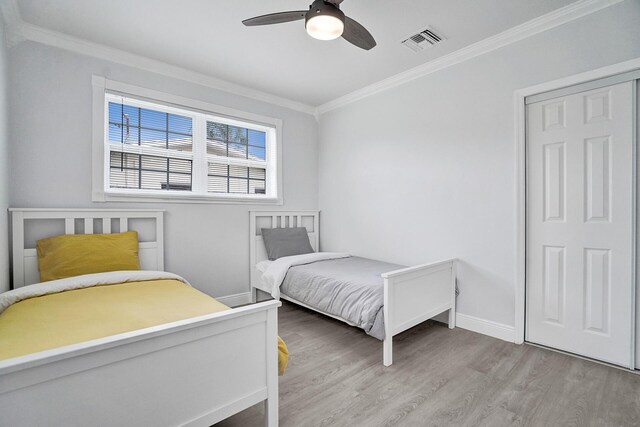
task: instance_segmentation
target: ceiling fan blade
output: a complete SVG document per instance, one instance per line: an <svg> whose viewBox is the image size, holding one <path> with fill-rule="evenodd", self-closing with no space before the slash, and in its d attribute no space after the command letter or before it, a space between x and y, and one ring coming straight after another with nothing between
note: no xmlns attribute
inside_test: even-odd
<svg viewBox="0 0 640 427"><path fill-rule="evenodd" d="M342 0L325 0L326 2L331 3L337 6L338 6L344 1Z"/></svg>
<svg viewBox="0 0 640 427"><path fill-rule="evenodd" d="M372 35L360 24L356 21L348 17L345 17L345 28L342 37L349 42L362 49L369 50L378 45Z"/></svg>
<svg viewBox="0 0 640 427"><path fill-rule="evenodd" d="M246 26L252 26L267 25L276 24L300 20L305 18L307 11L289 11L287 12L282 12L263 15L247 19L241 22Z"/></svg>

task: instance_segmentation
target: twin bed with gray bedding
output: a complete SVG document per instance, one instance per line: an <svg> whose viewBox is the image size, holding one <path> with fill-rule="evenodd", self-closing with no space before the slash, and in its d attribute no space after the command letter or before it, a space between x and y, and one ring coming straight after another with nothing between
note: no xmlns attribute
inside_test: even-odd
<svg viewBox="0 0 640 427"><path fill-rule="evenodd" d="M250 276L252 301L256 301L258 290L269 293L275 299L283 298L361 328L369 335L383 341L383 364L389 367L393 362L393 337L437 315L447 312L449 328L455 328L455 298L456 258L406 267L353 256L345 253L319 252L319 211L250 211Z"/></svg>
<svg viewBox="0 0 640 427"><path fill-rule="evenodd" d="M280 285L280 293L283 298L292 299L309 307L342 320L351 325L362 328L366 333L380 340L384 340L384 321L383 308L384 302L382 273L399 269L403 266L352 256L329 259L314 260L309 259L301 260L302 264L290 266Z"/></svg>

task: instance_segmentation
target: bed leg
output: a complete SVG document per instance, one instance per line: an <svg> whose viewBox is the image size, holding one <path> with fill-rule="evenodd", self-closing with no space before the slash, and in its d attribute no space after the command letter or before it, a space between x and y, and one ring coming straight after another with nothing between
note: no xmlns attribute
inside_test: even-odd
<svg viewBox="0 0 640 427"><path fill-rule="evenodd" d="M392 342L393 338L392 337L388 337L384 339L383 344L383 362L384 366L389 366L392 364L393 360L392 361L393 356L392 351Z"/></svg>
<svg viewBox="0 0 640 427"><path fill-rule="evenodd" d="M279 420L278 408L279 402L279 395L278 388L279 384L278 375L278 341L277 326L278 322L276 309L268 310L267 317L267 346L266 350L267 358L267 376L266 380L267 390L267 397L265 401L265 426L270 427L277 427Z"/></svg>
<svg viewBox="0 0 640 427"><path fill-rule="evenodd" d="M457 272L456 274L457 266L455 260L452 264L451 275L451 284L452 288L451 293L451 306L449 310L448 325L449 329L454 329L456 325L456 316L457 294Z"/></svg>
<svg viewBox="0 0 640 427"><path fill-rule="evenodd" d="M265 407L265 427L278 427L278 399L269 399L269 398L264 401Z"/></svg>

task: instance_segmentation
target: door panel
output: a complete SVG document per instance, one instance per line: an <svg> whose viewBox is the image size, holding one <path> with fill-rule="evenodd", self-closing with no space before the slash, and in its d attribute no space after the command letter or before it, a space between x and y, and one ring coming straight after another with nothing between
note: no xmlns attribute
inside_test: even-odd
<svg viewBox="0 0 640 427"><path fill-rule="evenodd" d="M633 82L626 82L612 86L529 104L527 110L527 310L526 340L624 366L632 366L633 278L635 238L632 234L634 217L633 116Z"/></svg>

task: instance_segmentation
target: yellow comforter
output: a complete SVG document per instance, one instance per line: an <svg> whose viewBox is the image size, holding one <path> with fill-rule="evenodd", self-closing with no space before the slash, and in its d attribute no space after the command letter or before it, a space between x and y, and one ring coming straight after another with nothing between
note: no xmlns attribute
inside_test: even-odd
<svg viewBox="0 0 640 427"><path fill-rule="evenodd" d="M0 314L0 360L28 354L171 322L230 309L227 306L184 283L174 279L162 279L131 282L82 288L29 298L12 304ZM282 375L287 359L286 347L279 337L279 370Z"/></svg>

